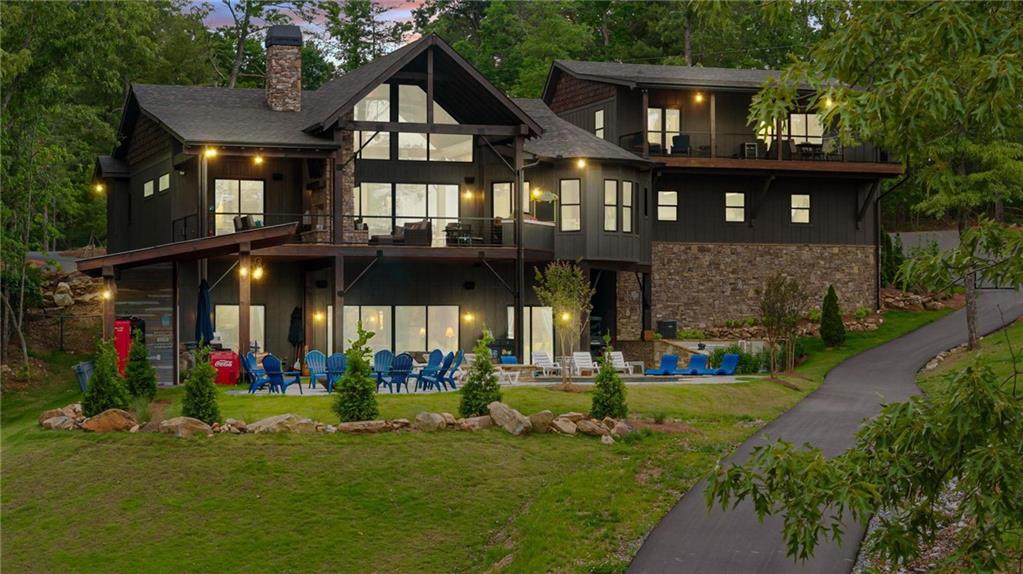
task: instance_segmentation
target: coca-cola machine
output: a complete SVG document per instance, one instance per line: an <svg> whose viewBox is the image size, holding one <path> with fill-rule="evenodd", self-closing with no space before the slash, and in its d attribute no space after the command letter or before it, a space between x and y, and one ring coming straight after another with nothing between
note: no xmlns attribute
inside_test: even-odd
<svg viewBox="0 0 1023 574"><path fill-rule="evenodd" d="M131 321L127 319L120 319L114 321L114 345L117 356L117 366L119 373L123 375L126 367L132 339Z"/></svg>
<svg viewBox="0 0 1023 574"><path fill-rule="evenodd" d="M240 377L240 360L237 354L232 351L213 351L210 355L210 362L217 372L216 383L224 385L235 385Z"/></svg>

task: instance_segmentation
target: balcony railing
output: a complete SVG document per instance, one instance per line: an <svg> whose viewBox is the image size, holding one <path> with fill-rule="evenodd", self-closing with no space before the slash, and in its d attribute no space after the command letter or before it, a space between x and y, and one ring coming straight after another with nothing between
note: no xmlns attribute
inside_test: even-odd
<svg viewBox="0 0 1023 574"><path fill-rule="evenodd" d="M331 243L331 215L313 214L274 213L217 212L209 214L207 228L209 236L221 235L247 229L298 222L299 240L304 243ZM176 242L198 238L199 234L198 217L194 214L172 220L172 241Z"/></svg>
<svg viewBox="0 0 1023 574"><path fill-rule="evenodd" d="M680 133L662 132L663 144L653 142L648 145L648 154L652 157L672 157L754 159L778 160L779 156L776 139L767 144L751 132L733 133L716 133L712 139L710 132L694 132ZM854 146L843 146L835 136L795 138L782 140L781 160L848 162L895 163L895 159L886 152L870 144L862 144ZM639 155L643 154L643 132L633 132L620 136L619 146Z"/></svg>

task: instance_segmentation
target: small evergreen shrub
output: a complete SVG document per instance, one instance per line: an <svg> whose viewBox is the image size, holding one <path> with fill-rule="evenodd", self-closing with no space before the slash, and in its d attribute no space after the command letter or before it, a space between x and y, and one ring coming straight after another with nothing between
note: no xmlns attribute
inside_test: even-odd
<svg viewBox="0 0 1023 574"><path fill-rule="evenodd" d="M204 345L195 351L195 366L190 370L188 378L185 383L185 394L182 407L182 415L198 419L210 424L219 421L220 415L215 384L216 371L209 361L210 351L209 347Z"/></svg>
<svg viewBox="0 0 1023 574"><path fill-rule="evenodd" d="M822 317L822 313L820 309L815 308L808 311L807 318L811 323L818 324L821 322Z"/></svg>
<svg viewBox="0 0 1023 574"><path fill-rule="evenodd" d="M861 320L865 318L870 314L870 310L865 307L859 307L854 311L854 316L856 319Z"/></svg>
<svg viewBox="0 0 1023 574"><path fill-rule="evenodd" d="M595 386L591 409L591 416L598 419L608 417L623 418L627 415L626 392L625 386L617 372L612 365L608 354L613 350L611 346L609 337L605 336L605 346L607 351L600 360L600 366L595 381Z"/></svg>
<svg viewBox="0 0 1023 574"><path fill-rule="evenodd" d="M366 421L375 419L379 413L376 397L376 386L370 362L371 351L366 345L368 341L376 333L364 331L360 320L357 324L357 337L346 352L346 369L341 379L336 386L333 410L342 422Z"/></svg>
<svg viewBox="0 0 1023 574"><path fill-rule="evenodd" d="M112 341L101 339L97 344L97 351L93 375L88 382L88 387L82 402L84 416L90 417L112 408L127 409L129 405L129 395L123 381L117 370L117 356Z"/></svg>
<svg viewBox="0 0 1023 574"><path fill-rule="evenodd" d="M833 286L829 286L827 293L823 299L820 328L820 336L827 347L834 347L843 344L846 338L846 334L839 307L838 298Z"/></svg>
<svg viewBox="0 0 1023 574"><path fill-rule="evenodd" d="M474 350L475 356L473 362L465 376L465 381L460 389L461 397L459 407L459 412L462 417L468 417L484 415L489 412L487 405L495 401L500 401L502 397L496 372L490 360L490 344L493 340L489 330L484 330L483 335L477 342Z"/></svg>
<svg viewBox="0 0 1023 574"><path fill-rule="evenodd" d="M141 330L135 330L129 352L128 360L125 372L125 377L128 391L132 397L141 397L151 401L155 396L157 389L156 374L155 369L148 360L148 350Z"/></svg>
<svg viewBox="0 0 1023 574"><path fill-rule="evenodd" d="M751 374L758 373L763 365L765 355L747 352L735 344L724 347L720 347L713 350L709 356L708 361L710 367L715 368L720 367L725 354L735 354L739 356L739 362L736 370L736 374Z"/></svg>

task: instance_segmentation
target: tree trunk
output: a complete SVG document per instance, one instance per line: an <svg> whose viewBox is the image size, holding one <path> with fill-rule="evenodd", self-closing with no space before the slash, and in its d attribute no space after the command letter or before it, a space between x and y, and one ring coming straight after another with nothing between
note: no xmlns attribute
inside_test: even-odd
<svg viewBox="0 0 1023 574"><path fill-rule="evenodd" d="M976 272L971 272L964 275L963 279L965 290L965 300L966 316L968 335L968 349L973 350L979 348L979 340L977 328L977 307L976 276Z"/></svg>
<svg viewBox="0 0 1023 574"><path fill-rule="evenodd" d="M243 5L244 16L239 26L234 60L228 82L228 88L235 88L244 57L245 51L245 45L250 29L250 13L247 1L244 7Z"/></svg>
<svg viewBox="0 0 1023 574"><path fill-rule="evenodd" d="M25 371L26 374L30 374L30 365L26 342L23 331L21 322L16 322L14 325L14 330L18 335L22 351ZM13 310L10 304L7 294L4 294L2 298L5 306L12 321L13 321Z"/></svg>
<svg viewBox="0 0 1023 574"><path fill-rule="evenodd" d="M684 56L687 67L693 65L691 49L691 35L692 29L690 16L687 12L685 20L684 35Z"/></svg>

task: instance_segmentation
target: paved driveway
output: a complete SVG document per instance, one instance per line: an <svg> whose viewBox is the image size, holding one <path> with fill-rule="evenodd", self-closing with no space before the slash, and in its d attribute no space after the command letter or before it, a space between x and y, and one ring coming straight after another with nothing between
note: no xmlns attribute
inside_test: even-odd
<svg viewBox="0 0 1023 574"><path fill-rule="evenodd" d="M732 511L707 510L704 499L705 483L701 481L680 501L648 536L629 569L630 573L778 573L791 572L836 573L852 571L865 526L850 522L846 524L845 544L841 546L826 541L819 544L813 560L797 565L786 556L781 517L767 517L762 524L757 521L752 505L745 502ZM745 461L755 445L763 444L765 435L799 444L810 442L832 457L853 445L854 434L862 420L879 412L882 402L901 401L920 391L915 384L915 373L937 353L965 342L967 338L964 313L959 311L907 335L849 359L831 371L820 388L746 441L729 460L735 462ZM1023 293L1009 291L987 291L982 293L979 309L979 326L984 333L998 329L1003 324L998 311L1000 305L1007 323L1023 315Z"/></svg>

